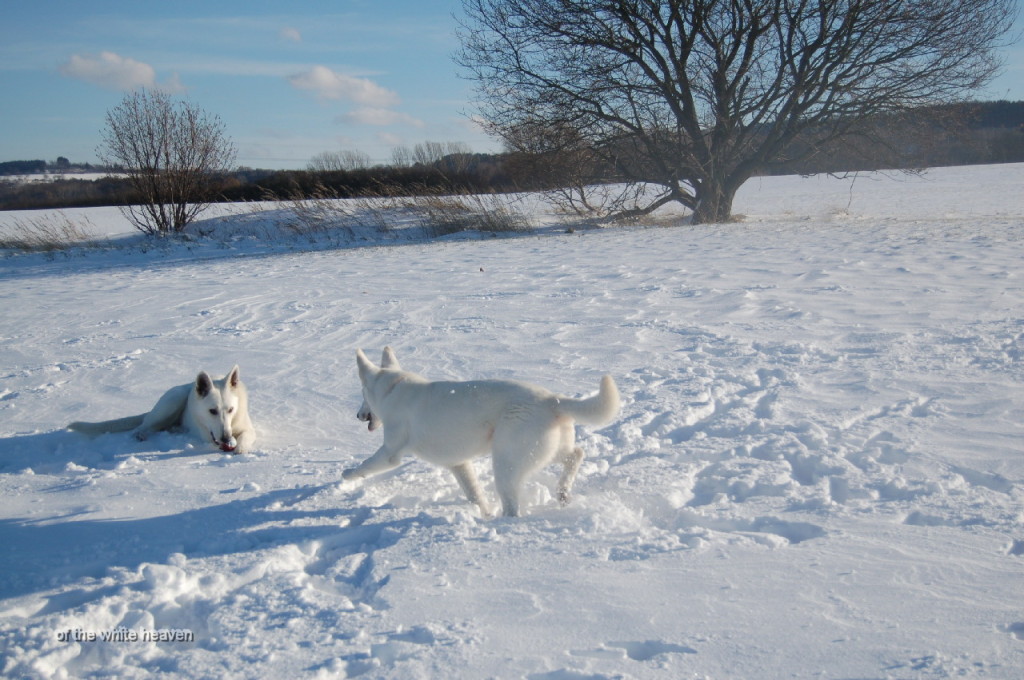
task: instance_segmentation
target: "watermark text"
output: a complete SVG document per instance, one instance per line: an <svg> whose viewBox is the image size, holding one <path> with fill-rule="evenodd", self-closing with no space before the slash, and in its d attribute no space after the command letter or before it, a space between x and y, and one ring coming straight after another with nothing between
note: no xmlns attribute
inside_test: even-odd
<svg viewBox="0 0 1024 680"><path fill-rule="evenodd" d="M115 629L100 631L92 631L79 628L72 628L57 631L57 640L61 642L98 642L119 643L142 642L195 642L194 632L189 629L130 629L123 626Z"/></svg>

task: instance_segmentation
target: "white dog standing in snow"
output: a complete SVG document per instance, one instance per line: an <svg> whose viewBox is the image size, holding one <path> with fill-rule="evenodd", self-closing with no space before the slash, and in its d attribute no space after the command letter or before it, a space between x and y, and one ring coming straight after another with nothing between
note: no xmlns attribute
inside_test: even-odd
<svg viewBox="0 0 1024 680"><path fill-rule="evenodd" d="M383 350L382 366L376 366L358 349L357 362L364 402L357 415L372 431L384 424L384 445L360 465L343 473L343 479L362 478L397 467L405 453L413 452L424 460L450 469L470 501L478 506L483 516L491 516L490 506L483 496L471 462L475 457L491 452L495 484L506 516L520 516L520 486L531 473L558 457L564 467L557 489L559 501L567 504L575 476L585 454L575 444L574 421L597 426L610 423L621 407L617 387L610 376L603 376L598 394L586 399L563 398L540 387L512 381L484 380L464 382L431 382L418 375L402 370L390 346Z"/></svg>
<svg viewBox="0 0 1024 680"><path fill-rule="evenodd" d="M181 427L198 439L212 444L224 451L238 454L250 452L255 442L255 433L249 416L247 391L239 376L239 368L236 364L225 378L213 379L205 372L200 372L193 383L173 387L165 393L148 413L104 422L72 422L67 429L90 435L134 430L136 439L144 440L154 432Z"/></svg>

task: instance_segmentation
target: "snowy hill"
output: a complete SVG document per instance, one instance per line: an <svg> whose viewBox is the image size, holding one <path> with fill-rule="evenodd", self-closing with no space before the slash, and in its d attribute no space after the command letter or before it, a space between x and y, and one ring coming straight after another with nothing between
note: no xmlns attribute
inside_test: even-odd
<svg viewBox="0 0 1024 680"><path fill-rule="evenodd" d="M251 237L288 218L281 210L222 210L199 226L207 238L144 248L113 208L65 212L108 240L99 248L3 257L0 267L0 676L15 678L525 678L545 680L632 678L1018 678L1024 665L1024 164L935 170L920 178L874 174L851 179L781 177L752 180L739 193L736 224L565 231L554 226L511 238L374 239L372 229L309 243ZM392 344L406 368L436 379L516 378L569 395L592 394L604 372L615 376L625 401L620 419L602 430L577 430L586 454L571 506L561 508L551 492L558 470L546 469L527 486L526 518L483 520L467 502L450 474L413 459L391 473L359 482L341 482L341 473L375 451L381 439L354 418L361 401L353 354L358 346L376 355ZM223 375L237 362L248 385L258 437L255 454L229 456L169 432L140 443L126 434L88 438L62 429L70 420L98 420L144 412L169 386L190 381L200 369ZM1 230L26 216L0 212ZM486 460L477 467L493 496ZM534 224L554 224L538 207Z"/></svg>

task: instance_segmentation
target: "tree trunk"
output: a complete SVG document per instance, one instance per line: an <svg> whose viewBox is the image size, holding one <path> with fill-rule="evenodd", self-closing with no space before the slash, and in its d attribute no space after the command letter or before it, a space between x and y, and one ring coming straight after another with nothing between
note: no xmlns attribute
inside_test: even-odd
<svg viewBox="0 0 1024 680"><path fill-rule="evenodd" d="M698 187L696 194L696 207L693 212L692 224L721 223L731 222L732 217L732 204L738 187L733 188L725 183L712 180L707 180Z"/></svg>

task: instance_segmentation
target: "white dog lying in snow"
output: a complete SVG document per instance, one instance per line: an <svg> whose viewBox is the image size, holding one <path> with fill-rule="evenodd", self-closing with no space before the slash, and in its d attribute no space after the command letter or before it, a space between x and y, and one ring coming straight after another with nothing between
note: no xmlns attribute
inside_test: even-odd
<svg viewBox="0 0 1024 680"><path fill-rule="evenodd" d="M584 455L575 444L574 421L599 426L611 422L620 410L618 389L610 376L603 376L598 394L585 399L563 398L544 389L519 382L490 380L463 382L431 382L400 367L393 351L386 347L379 367L368 360L361 350L357 350L357 365L365 400L356 417L368 423L371 431L385 424L383 446L360 465L343 473L343 479L362 478L397 467L405 452L414 452L424 460L450 469L470 501L478 506L483 516L491 516L491 509L482 494L471 461L475 457L491 452L495 484L506 516L520 515L519 489L529 474L558 457L565 466L557 490L559 500L567 504L572 484Z"/></svg>
<svg viewBox="0 0 1024 680"><path fill-rule="evenodd" d="M91 435L134 430L136 439L145 440L152 432L182 427L198 439L215 445L223 451L239 454L251 451L255 441L255 433L249 416L247 391L239 376L237 364L225 378L213 379L205 372L200 372L193 383L173 387L165 393L149 413L103 422L72 422L67 429Z"/></svg>

